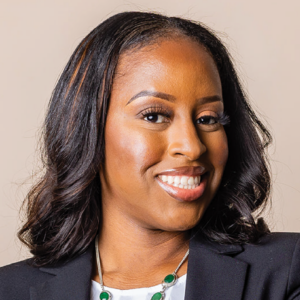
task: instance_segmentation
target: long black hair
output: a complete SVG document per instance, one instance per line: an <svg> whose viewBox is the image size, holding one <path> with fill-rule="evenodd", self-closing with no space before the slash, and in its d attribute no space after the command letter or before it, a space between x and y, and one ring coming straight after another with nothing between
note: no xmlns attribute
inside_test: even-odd
<svg viewBox="0 0 300 300"><path fill-rule="evenodd" d="M255 216L265 205L269 197L270 187L270 177L265 149L271 140L270 134L256 116L246 99L229 54L225 47L212 31L202 24L176 17L169 17L154 13L134 12L125 12L113 16L103 22L84 38L72 55L63 72L53 92L44 126L42 159L44 164L44 174L38 183L31 189L24 202L26 209L26 221L19 232L19 237L30 249L34 257L34 263L39 266L56 263L83 253L94 239L101 223L101 188L99 176L99 168L104 160L104 130L114 74L120 55L128 50L154 43L161 38L174 38L179 35L188 37L202 45L214 60L219 72L223 91L224 107L230 119L230 126L225 127L228 140L229 156L222 182L217 193L200 222L198 227L208 239L223 243L248 243L255 242L257 238L269 230L258 222Z"/></svg>

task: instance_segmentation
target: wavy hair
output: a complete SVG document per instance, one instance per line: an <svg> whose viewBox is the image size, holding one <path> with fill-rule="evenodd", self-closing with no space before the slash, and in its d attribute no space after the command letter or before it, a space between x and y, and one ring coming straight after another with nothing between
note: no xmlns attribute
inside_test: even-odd
<svg viewBox="0 0 300 300"><path fill-rule="evenodd" d="M179 35L187 36L202 45L210 53L218 69L223 91L224 107L230 119L230 125L225 127L228 140L229 156L221 184L216 195L199 223L199 229L208 239L222 243L252 243L269 229L261 222L257 222L256 214L264 208L269 197L270 187L270 178L265 148L271 141L271 136L250 107L226 48L215 34L203 24L181 18L164 16L156 13L132 12L125 12L113 16L103 22L84 38L72 55L61 75L52 95L43 129L42 159L44 168L43 177L32 187L23 204L26 209L26 220L18 234L21 241L27 245L34 256L34 265L39 266L57 263L83 253L94 239L101 224L101 188L98 170L104 160L104 131L113 79L120 55L129 50L139 48L154 42L161 38L175 38Z"/></svg>

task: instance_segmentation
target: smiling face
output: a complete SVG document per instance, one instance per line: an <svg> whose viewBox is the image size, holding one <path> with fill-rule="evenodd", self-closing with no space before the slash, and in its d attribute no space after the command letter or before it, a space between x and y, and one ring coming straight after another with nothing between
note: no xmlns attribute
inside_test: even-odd
<svg viewBox="0 0 300 300"><path fill-rule="evenodd" d="M128 221L144 228L172 231L180 231L190 229L198 223L219 187L228 156L228 148L226 135L222 125L225 121L220 78L214 61L200 44L183 37L172 40L162 40L158 43L135 51L127 51L121 56L114 79L105 130L105 162L100 171L102 194L103 215Z"/></svg>

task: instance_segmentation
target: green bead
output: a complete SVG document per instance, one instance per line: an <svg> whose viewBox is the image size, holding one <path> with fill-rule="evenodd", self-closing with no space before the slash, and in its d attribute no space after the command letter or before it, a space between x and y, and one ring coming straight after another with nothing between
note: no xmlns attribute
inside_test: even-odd
<svg viewBox="0 0 300 300"><path fill-rule="evenodd" d="M157 292L159 293L155 293L152 297L151 300L162 300L163 298L163 296L161 292Z"/></svg>
<svg viewBox="0 0 300 300"><path fill-rule="evenodd" d="M110 295L106 292L101 292L99 297L100 299L101 300L109 300L110 299Z"/></svg>
<svg viewBox="0 0 300 300"><path fill-rule="evenodd" d="M164 282L168 284L172 283L175 279L175 276L172 274L167 275L164 279Z"/></svg>

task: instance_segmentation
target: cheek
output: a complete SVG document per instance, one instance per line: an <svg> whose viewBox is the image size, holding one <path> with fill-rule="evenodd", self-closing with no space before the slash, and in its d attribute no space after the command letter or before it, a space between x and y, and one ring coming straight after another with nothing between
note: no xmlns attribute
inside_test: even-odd
<svg viewBox="0 0 300 300"><path fill-rule="evenodd" d="M157 142L157 136L141 128L131 126L125 123L117 127L108 123L106 129L105 137L106 161L109 165L108 170L112 166L115 170L126 169L126 174L132 176L143 175L149 168L160 160L162 151L161 150L161 144Z"/></svg>
<svg viewBox="0 0 300 300"><path fill-rule="evenodd" d="M222 173L225 168L227 162L228 156L228 143L226 134L223 128L220 132L216 133L212 139L210 141L209 152L211 159L211 161L217 171L219 169Z"/></svg>

